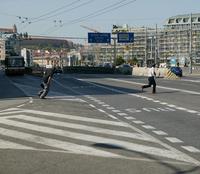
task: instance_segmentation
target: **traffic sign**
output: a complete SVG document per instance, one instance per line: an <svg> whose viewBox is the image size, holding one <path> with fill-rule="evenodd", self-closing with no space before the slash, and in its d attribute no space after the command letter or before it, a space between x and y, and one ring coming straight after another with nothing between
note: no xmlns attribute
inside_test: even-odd
<svg viewBox="0 0 200 174"><path fill-rule="evenodd" d="M129 43L134 42L134 33L132 32L121 32L117 34L118 43Z"/></svg>
<svg viewBox="0 0 200 174"><path fill-rule="evenodd" d="M109 33L88 33L88 43L111 43L111 34Z"/></svg>

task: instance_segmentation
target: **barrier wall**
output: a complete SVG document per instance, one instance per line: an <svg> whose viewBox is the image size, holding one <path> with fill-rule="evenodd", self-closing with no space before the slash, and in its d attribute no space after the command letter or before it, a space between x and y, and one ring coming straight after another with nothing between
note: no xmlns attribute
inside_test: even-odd
<svg viewBox="0 0 200 174"><path fill-rule="evenodd" d="M132 75L141 76L148 76L148 72L149 68L145 67L134 67L133 70ZM159 77L166 77L168 72L168 69L166 68L156 68L156 76Z"/></svg>

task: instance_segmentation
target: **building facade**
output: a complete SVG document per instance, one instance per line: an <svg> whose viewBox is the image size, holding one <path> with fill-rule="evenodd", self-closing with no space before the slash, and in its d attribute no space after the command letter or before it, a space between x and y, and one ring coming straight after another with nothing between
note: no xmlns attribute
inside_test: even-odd
<svg viewBox="0 0 200 174"><path fill-rule="evenodd" d="M179 61L180 63L185 62L186 64L188 63L190 58L192 59L193 63L200 63L200 13L198 14L180 15L168 18L165 23L164 28L159 34L159 41L160 57L163 59L172 56L176 57Z"/></svg>
<svg viewBox="0 0 200 174"><path fill-rule="evenodd" d="M106 44L92 45L93 49L93 54L95 54L93 62L108 62L106 61L114 62L114 55L116 51L116 56L122 56L125 60L135 58L138 60L141 66L145 66L150 64L154 62L158 64L161 63L165 63L169 62L171 58L175 58L180 66L186 66L190 64L190 60L193 63L200 64L200 13L198 14L179 15L168 18L162 28L157 28L157 25L153 28L143 27L138 27L118 26L114 25L112 29L112 38L116 38L116 34L120 32L134 32L134 42L125 44L125 43L121 44L117 43L115 47L112 39L111 44L105 45Z"/></svg>
<svg viewBox="0 0 200 174"><path fill-rule="evenodd" d="M33 65L33 58L32 51L30 49L24 48L22 49L21 50L21 56L25 57L24 58L25 63L25 67L32 67Z"/></svg>
<svg viewBox="0 0 200 174"><path fill-rule="evenodd" d="M4 61L5 59L6 53L5 49L6 51L5 47L6 49L6 44L5 46L6 42L4 38L3 40L1 37L0 42L0 61Z"/></svg>

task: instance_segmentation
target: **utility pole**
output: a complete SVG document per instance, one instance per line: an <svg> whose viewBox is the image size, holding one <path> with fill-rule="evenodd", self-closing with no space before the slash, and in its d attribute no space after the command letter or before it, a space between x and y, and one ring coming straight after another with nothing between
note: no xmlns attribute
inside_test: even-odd
<svg viewBox="0 0 200 174"><path fill-rule="evenodd" d="M158 47L157 40L158 42L157 35L158 37L157 30L157 23L156 25L155 38L155 62L153 63L157 64L158 62L157 58L158 60L158 56L157 51Z"/></svg>
<svg viewBox="0 0 200 174"><path fill-rule="evenodd" d="M147 67L147 27L145 27L145 57L144 66Z"/></svg>
<svg viewBox="0 0 200 174"><path fill-rule="evenodd" d="M190 19L190 36L189 49L189 54L190 64L189 69L189 73L192 74L192 14L191 12Z"/></svg>

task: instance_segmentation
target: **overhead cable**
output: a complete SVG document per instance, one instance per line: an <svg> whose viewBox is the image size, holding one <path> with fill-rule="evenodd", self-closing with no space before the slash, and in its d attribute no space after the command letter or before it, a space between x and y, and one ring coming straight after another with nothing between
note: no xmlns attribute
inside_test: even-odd
<svg viewBox="0 0 200 174"><path fill-rule="evenodd" d="M40 18L41 19L38 18L34 18L36 19L38 20L32 21L32 23L36 23L37 22L46 20L50 18L52 18L61 14L66 13L81 7L90 3L95 0L87 0L89 1L80 4L72 8L64 10L65 11L58 12L53 15L48 16L44 18ZM72 4L71 2L71 5L76 4L75 3L75 2ZM43 16L44 17L44 15L39 16L42 17ZM48 13L49 15L50 13L51 12ZM77 0L79 1L81 0ZM47 15L47 13L45 14ZM68 6L69 8L69 5Z"/></svg>

